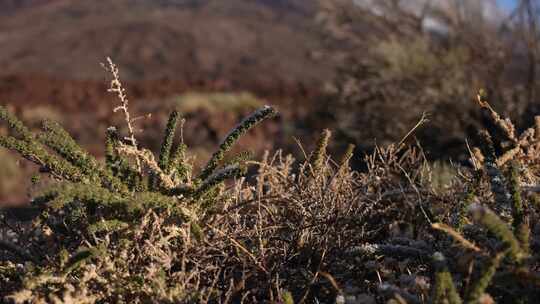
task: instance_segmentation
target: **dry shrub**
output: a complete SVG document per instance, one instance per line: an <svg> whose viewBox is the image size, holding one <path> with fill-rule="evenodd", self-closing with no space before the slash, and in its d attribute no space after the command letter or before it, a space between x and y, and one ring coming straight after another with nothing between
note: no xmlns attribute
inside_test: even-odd
<svg viewBox="0 0 540 304"><path fill-rule="evenodd" d="M182 221L170 209L152 208L129 222L116 224L103 219L102 228L88 234L76 233L82 237L74 247L39 225L19 236L20 247L37 235L37 243L28 246L40 263L14 264L21 257L13 256L2 264L2 279L8 283L2 292L17 303L28 301L118 302L209 303L265 302L277 303L283 298L291 297L297 302L366 301L373 303L394 298L404 299L409 303L421 303L430 298L436 300L486 298L485 288L490 286L490 293L500 300L519 295L525 302L537 296L536 261L519 241L526 235L516 229L516 236L489 208L496 208L499 203L493 194L493 175L479 163L478 171L456 167L454 178L442 188L437 178L440 172L429 165L420 148L392 145L378 149L364 159L369 169L362 173L349 169L350 151L337 163L325 153L330 133L325 130L315 150L300 162L279 151L251 164L259 168L252 181L244 179L221 185L207 209L198 209L198 221ZM539 162L527 150L538 147L533 137L515 157L520 164ZM529 192L522 192L527 211L526 222L532 226L538 216L535 206L527 204ZM434 222L446 222L453 226L445 229L458 243L431 227ZM523 170L516 173L525 181L526 176L537 182L539 172ZM531 226L530 245L537 241L536 227ZM503 261L502 256L513 253L516 257ZM510 216L518 230L517 216ZM473 202L484 202L482 208ZM502 277L494 277L495 269ZM495 260L489 259L493 251ZM460 224L461 215L466 221ZM468 201L473 207L464 206Z"/></svg>
<svg viewBox="0 0 540 304"><path fill-rule="evenodd" d="M533 42L518 45L517 40L527 37L526 26L520 24L523 20L514 20L510 17L499 24L482 18L482 12L474 12L484 1L461 1L454 3L423 1L359 1L370 5L354 5L352 0L320 0L321 6L319 20L326 45L321 52L325 61L337 61L336 77L328 84L328 95L317 103L319 116L313 119L315 125L320 125L317 120L326 119L325 127L331 126L336 132L339 144L353 142L365 151L372 151L376 145L384 146L397 141L424 112L430 113L430 126L417 131L416 135L424 147L429 151L429 159L451 159L465 161L467 156L464 138L473 138L486 117L482 116L470 99L480 87L488 88L491 102L502 113L511 117L520 129L527 128L535 115L539 114L536 100L531 97L538 88L538 83L535 79L534 62L527 62L523 57L521 48L525 45L535 54ZM431 23L439 24L437 29L425 25ZM522 1L521 10L531 1ZM510 40L506 31L516 36ZM412 3L417 3L417 9L411 9ZM515 14L526 16L526 11ZM478 4L469 6L469 2Z"/></svg>
<svg viewBox="0 0 540 304"><path fill-rule="evenodd" d="M328 158L324 144L299 166L294 159L279 152L259 162L252 162L259 167L255 183L248 183L243 179L217 193L214 206L199 215L200 222L180 223L170 211L150 211L129 225L90 235L81 240L81 246L92 249L61 248L69 244L56 244L48 249L46 255L50 261L45 274L31 266L24 268L23 288L10 297L20 304L25 300L49 300L55 297L66 300L73 290L100 301L214 302L241 301L258 302L267 299L277 301L284 290L291 290L297 299L307 300L336 298L336 290L324 278L323 273L336 274L339 284L346 282L351 287L376 288L376 283L357 285L362 279L349 275L365 271L356 253L365 243L390 238L413 237L410 227L415 227L420 231L429 229L427 214L419 213L422 207L414 202L420 194L427 202L429 193L416 193L415 187L424 188L420 176L408 176L407 172L418 171L424 164L418 151L411 150L400 156L397 147L381 149L369 159L370 169L368 173L361 174L351 171L348 165L350 154L337 164ZM84 249L89 252L81 261L73 262ZM39 231L39 239L54 238ZM8 262L6 267L15 265Z"/></svg>
<svg viewBox="0 0 540 304"><path fill-rule="evenodd" d="M274 113L272 108L264 107L243 121L228 135L200 173L196 174L186 158L186 148L182 141L173 150L178 113L173 112L168 122L159 159L137 145L132 136L122 140L113 128L108 130L106 165L99 163L85 152L56 124L49 122L44 125L45 134L37 137L3 107L0 114L11 130L10 136L2 136L0 142L40 165L44 173L60 181L32 201L42 214L31 224L22 225L1 217L0 266L0 295L7 302L136 303L315 303L384 303L391 301L402 303L482 303L489 301L533 303L539 296L539 236L540 123L520 133L512 122L495 112L481 91L477 102L487 118L487 131L481 132L482 146L470 148L470 166L457 166L442 170L431 166L421 148L401 143L378 147L363 159L367 170L360 172L349 169L355 147L350 146L339 162L332 160L327 151L332 132L324 130L312 151L299 161L281 152L265 155L261 161L252 161L245 153L226 158L233 144L253 126ZM127 99L121 98L120 110L127 112ZM250 176L244 175L247 166L258 170ZM135 122L125 112L127 125Z"/></svg>

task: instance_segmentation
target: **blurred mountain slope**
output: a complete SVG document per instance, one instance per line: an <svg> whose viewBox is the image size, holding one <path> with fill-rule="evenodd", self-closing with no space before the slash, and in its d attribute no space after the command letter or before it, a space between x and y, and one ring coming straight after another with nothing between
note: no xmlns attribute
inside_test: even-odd
<svg viewBox="0 0 540 304"><path fill-rule="evenodd" d="M277 81L311 83L316 82L332 73L332 67L310 61L310 53L319 46L320 40L313 28L314 1L288 0L210 0L206 1L140 0L109 0L91 1L69 0L48 1L44 0L0 0L0 71L1 75L26 74L43 74L61 78L90 79L102 79L104 74L99 64L109 55L120 65L125 80L141 80L167 78L192 80L203 79L225 79L232 82L246 80L261 82Z"/></svg>

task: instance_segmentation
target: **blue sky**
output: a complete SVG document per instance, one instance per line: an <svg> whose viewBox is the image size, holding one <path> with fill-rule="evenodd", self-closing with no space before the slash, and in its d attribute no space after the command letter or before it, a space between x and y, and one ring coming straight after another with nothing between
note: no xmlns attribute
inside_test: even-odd
<svg viewBox="0 0 540 304"><path fill-rule="evenodd" d="M509 10L513 8L516 4L517 0L498 0L498 2L504 9L508 9Z"/></svg>

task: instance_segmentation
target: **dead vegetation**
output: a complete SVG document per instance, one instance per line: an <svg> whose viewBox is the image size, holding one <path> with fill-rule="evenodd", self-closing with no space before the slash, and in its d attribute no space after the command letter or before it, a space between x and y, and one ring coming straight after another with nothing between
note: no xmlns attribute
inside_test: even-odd
<svg viewBox="0 0 540 304"><path fill-rule="evenodd" d="M10 131L0 137L0 143L40 166L41 175L53 178L31 202L41 213L31 224L18 222L4 214L0 219L0 296L8 303L308 303L533 303L539 295L540 275L538 271L539 220L540 137L538 124L519 134L511 121L500 117L480 91L477 102L490 119L480 135L482 146L470 148L470 166L453 166L450 170L437 169L428 162L421 147L406 145L404 140L377 149L363 158L367 169L361 172L350 170L350 158L358 158L352 145L338 161L328 155L327 148L333 134L328 130L323 131L313 151L305 151L302 160L280 152L268 153L259 161L251 160L248 154L228 155L233 144L255 125L276 113L272 107L264 107L249 116L230 132L200 172L195 171L186 154L186 146L175 132L180 118L176 111L170 115L159 157L140 147L130 131L124 139L117 128L107 129L106 163L102 164L87 153L56 123L45 121L42 133L35 134L3 107L0 116ZM128 115L125 122L132 128L136 121Z"/></svg>

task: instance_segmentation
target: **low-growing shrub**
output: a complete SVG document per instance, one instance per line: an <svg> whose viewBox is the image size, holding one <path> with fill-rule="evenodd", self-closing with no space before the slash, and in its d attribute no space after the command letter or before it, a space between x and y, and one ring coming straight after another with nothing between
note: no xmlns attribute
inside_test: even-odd
<svg viewBox="0 0 540 304"><path fill-rule="evenodd" d="M182 142L175 144L175 129L180 117L176 111L171 114L157 161L151 152L138 147L129 113L127 98L118 79L116 67L110 66L115 75L111 90L119 95L122 104L115 110L124 112L129 134L124 138L115 127L107 130L106 163L101 164L76 144L58 124L46 120L42 133L34 134L4 108L0 108L0 117L10 127L10 135L0 137L0 144L17 152L40 166L40 171L58 180L31 202L42 211L32 225L22 226L3 219L2 229L10 230L15 237L0 240L0 295L7 302L134 303L384 303L471 303L511 302L532 303L539 297L540 274L538 270L538 199L540 171L540 123L518 135L511 121L500 117L480 93L478 103L491 119L486 132L482 132L483 145L470 151L471 166L443 170L455 174L441 185L439 169L433 170L420 147L395 144L377 148L363 159L368 169L362 172L351 171L349 164L354 155L354 145L337 162L328 155L327 147L332 135L329 130L323 131L313 151L298 161L280 151L253 162L246 153L227 158L226 154L237 139L260 121L275 114L274 108L264 107L250 115L230 133L198 174L184 157L186 147ZM242 177L248 166L258 170L247 178Z"/></svg>

